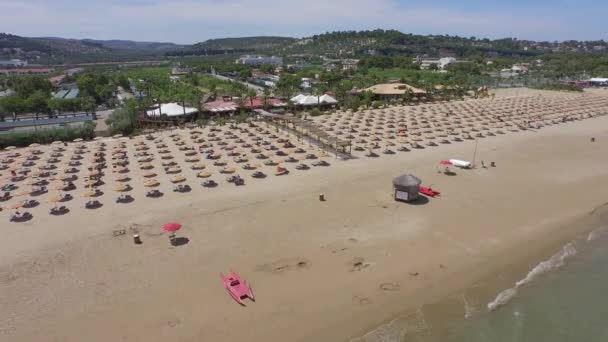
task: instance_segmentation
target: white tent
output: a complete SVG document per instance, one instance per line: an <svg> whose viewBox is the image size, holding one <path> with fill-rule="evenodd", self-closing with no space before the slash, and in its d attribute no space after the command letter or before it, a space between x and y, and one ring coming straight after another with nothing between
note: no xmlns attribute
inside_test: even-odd
<svg viewBox="0 0 608 342"><path fill-rule="evenodd" d="M337 104L337 100L334 98L326 94L325 94L320 97L320 99L321 103L332 104Z"/></svg>
<svg viewBox="0 0 608 342"><path fill-rule="evenodd" d="M308 106L312 106L320 104L336 104L338 100L326 94L319 97L312 95L305 95L301 94L291 99L291 100L295 105Z"/></svg>
<svg viewBox="0 0 608 342"><path fill-rule="evenodd" d="M186 116L194 114L198 112L198 109L189 107L184 107L177 103L169 103L160 105L160 112L158 108L145 112L149 116L156 116L165 115L171 117L182 116L186 115Z"/></svg>

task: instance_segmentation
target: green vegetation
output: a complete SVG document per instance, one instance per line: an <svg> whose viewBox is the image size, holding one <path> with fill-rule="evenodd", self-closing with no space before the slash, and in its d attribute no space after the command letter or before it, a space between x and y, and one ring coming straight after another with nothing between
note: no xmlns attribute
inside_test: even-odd
<svg viewBox="0 0 608 342"><path fill-rule="evenodd" d="M94 136L95 123L91 121L86 121L83 126L75 128L70 127L54 129L46 129L30 132L19 132L4 134L0 135L0 149L9 146L25 147L33 143L48 144L54 141L64 141L68 142L78 138L89 140L93 138Z"/></svg>
<svg viewBox="0 0 608 342"><path fill-rule="evenodd" d="M108 126L113 134L120 133L120 134L129 135L135 132L139 128L138 113L140 109L140 106L134 98L129 100L125 101L124 105L120 108L115 110L105 121Z"/></svg>

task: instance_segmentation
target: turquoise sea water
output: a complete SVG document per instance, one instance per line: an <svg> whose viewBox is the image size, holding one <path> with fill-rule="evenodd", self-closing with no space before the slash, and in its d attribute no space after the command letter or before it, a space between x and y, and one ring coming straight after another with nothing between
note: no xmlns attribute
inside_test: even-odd
<svg viewBox="0 0 608 342"><path fill-rule="evenodd" d="M539 274L530 282L517 288L517 292L508 302L492 311L466 321L460 326L451 328L446 341L453 342L512 342L516 341L527 342L547 341L558 342L608 341L608 232L603 228L590 233L587 239L582 239L567 246L570 250L568 256L564 258L560 265L551 265L545 263L547 269ZM563 251L550 259L559 264L558 257L564 255Z"/></svg>
<svg viewBox="0 0 608 342"><path fill-rule="evenodd" d="M608 342L608 226L604 226L577 240L567 244L550 257L521 274L509 285L501 284L498 291L491 283L469 289L463 293L452 296L436 304L423 306L414 312L383 325L363 336L352 340L352 342L402 342L406 341L427 342L539 342L543 341L558 342Z"/></svg>

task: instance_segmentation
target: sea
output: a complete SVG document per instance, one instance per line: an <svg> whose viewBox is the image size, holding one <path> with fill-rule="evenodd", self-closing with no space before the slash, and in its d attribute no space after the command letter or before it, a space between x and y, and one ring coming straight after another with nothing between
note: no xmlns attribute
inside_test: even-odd
<svg viewBox="0 0 608 342"><path fill-rule="evenodd" d="M564 245L549 257L524 271L518 270L519 276L509 275L488 280L434 304L423 306L351 341L356 342L400 342L409 341L432 342L538 342L542 341L561 342L608 342L608 225L598 225L590 232ZM515 280L509 284L505 279Z"/></svg>

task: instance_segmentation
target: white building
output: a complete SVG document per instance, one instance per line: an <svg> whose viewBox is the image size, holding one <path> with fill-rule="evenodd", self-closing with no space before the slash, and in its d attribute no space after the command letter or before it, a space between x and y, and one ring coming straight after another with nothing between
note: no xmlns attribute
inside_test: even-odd
<svg viewBox="0 0 608 342"><path fill-rule="evenodd" d="M318 97L313 95L305 95L301 94L294 97L290 101L296 105L303 106L326 105L334 105L338 103L336 99L326 94Z"/></svg>
<svg viewBox="0 0 608 342"><path fill-rule="evenodd" d="M279 66L283 64L283 61L281 57L272 56L268 57L269 56L253 55L245 55L240 57L240 58L236 60L236 64L255 65L272 65Z"/></svg>
<svg viewBox="0 0 608 342"><path fill-rule="evenodd" d="M165 104L160 104L160 112L158 106L150 110L146 111L146 115L150 117L160 117L161 115L165 115L169 117L189 116L198 113L198 109L190 107L184 107L177 103L169 103Z"/></svg>
<svg viewBox="0 0 608 342"><path fill-rule="evenodd" d="M13 59L9 60L0 60L0 67L23 67L28 65L28 63L29 62L18 59Z"/></svg>

